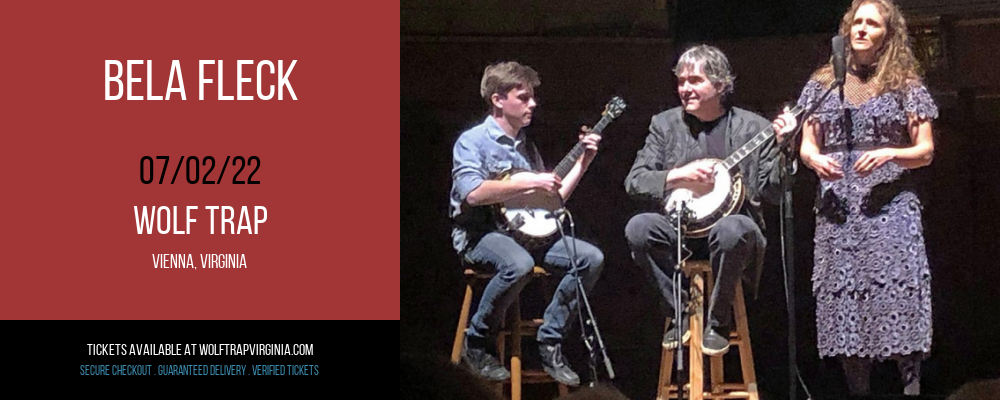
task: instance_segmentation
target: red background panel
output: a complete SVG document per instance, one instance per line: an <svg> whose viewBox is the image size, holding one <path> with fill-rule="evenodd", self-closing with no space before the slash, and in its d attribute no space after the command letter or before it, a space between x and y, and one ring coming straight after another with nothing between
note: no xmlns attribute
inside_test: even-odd
<svg viewBox="0 0 1000 400"><path fill-rule="evenodd" d="M59 5L31 2L4 6L3 107L0 154L3 169L0 270L0 319L282 319L399 318L399 102L399 3L385 3L189 2L69 2ZM170 101L104 101L104 60L152 60L152 95L165 95L172 60L180 60L187 101L174 92ZM175 184L169 184L180 156L214 157L217 164L208 179L217 179L226 156L260 157L261 165L254 177L261 185L231 184L240 165L228 165L221 185L187 184L182 167ZM133 206L177 206L184 225L184 206L197 206L190 235L136 234ZM221 235L216 212L216 234L210 234L208 205L240 207L266 206L269 215L257 234ZM289 79L299 100L256 99L256 63L271 59L276 75L265 75L264 84L277 84L277 60L298 60ZM236 95L236 60L254 60L242 69L254 82L244 85L244 94L255 96L253 101L217 101L217 65L206 65L205 101L198 101L198 63L200 59L223 60L223 94ZM201 269L201 253L245 253L248 269ZM152 253L192 253L196 269L153 269ZM138 167L142 156L154 157L154 183L141 184ZM133 95L146 95L146 63L134 66ZM158 185L163 155L171 158L164 184ZM254 165L239 174L244 181Z"/></svg>

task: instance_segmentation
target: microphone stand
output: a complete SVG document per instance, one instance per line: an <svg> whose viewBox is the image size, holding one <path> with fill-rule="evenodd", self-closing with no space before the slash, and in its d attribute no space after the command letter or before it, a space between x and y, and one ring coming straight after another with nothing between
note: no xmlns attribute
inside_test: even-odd
<svg viewBox="0 0 1000 400"><path fill-rule="evenodd" d="M805 112L797 129L783 141L781 151L786 153L786 157L782 159L780 168L782 169L781 178L782 194L780 228L781 232L782 258L788 326L789 400L795 400L797 396L796 381L800 384L807 395L807 399L811 399L811 395L802 378L797 366L795 320L794 275L794 232L792 198L792 176L796 171L795 163L797 153L791 144L798 143L804 124L826 99L835 88L840 88L841 101L843 101L843 80L837 79L823 94L820 99Z"/></svg>
<svg viewBox="0 0 1000 400"><path fill-rule="evenodd" d="M780 227L781 233L782 259L788 326L788 339L789 395L788 399L795 400L797 396L796 380L800 381L807 395L807 399L812 399L808 389L801 379L797 364L797 351L795 330L796 326L794 287L794 232L792 200L792 176L795 171L794 157L791 161L787 157L782 159L781 164L782 171L781 175L782 199L780 203L781 219Z"/></svg>
<svg viewBox="0 0 1000 400"><path fill-rule="evenodd" d="M675 361L678 374L678 379L677 383L678 391L678 400L684 399L684 393L685 379L687 375L683 373L684 369L684 359L683 330L681 329L684 325L682 320L683 316L682 309L687 306L683 304L682 292L683 288L682 283L683 269L686 259L682 255L683 247L683 239L685 236L688 219L689 210L686 205L686 201L681 200L677 204L676 212L677 236L677 262L675 265L675 272L673 276L674 296L674 321L677 345Z"/></svg>
<svg viewBox="0 0 1000 400"><path fill-rule="evenodd" d="M603 359L609 379L615 379L615 374L591 307L576 263L577 255L575 240L571 244L568 238L571 237L575 238L575 224L571 214L567 209L561 208L555 212L555 220L561 236L568 253L571 266L571 272L576 283L577 306L582 310L577 313L582 337L589 354L588 361L591 378L590 387L595 386L598 381L598 376L596 367L599 358ZM566 216L569 220L570 230L570 235L566 235L563 224L562 216Z"/></svg>

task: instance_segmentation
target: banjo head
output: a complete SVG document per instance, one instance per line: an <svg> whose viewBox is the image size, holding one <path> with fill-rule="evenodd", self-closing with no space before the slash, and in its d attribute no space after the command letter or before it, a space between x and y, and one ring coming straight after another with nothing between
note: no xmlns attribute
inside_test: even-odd
<svg viewBox="0 0 1000 400"><path fill-rule="evenodd" d="M559 196L549 192L537 190L533 190L525 194L510 199L504 202L502 207L506 209L535 209L549 211L549 212L557 210L563 206ZM523 180L535 174L529 171L516 171L506 176L506 179L513 181Z"/></svg>
<svg viewBox="0 0 1000 400"><path fill-rule="evenodd" d="M498 205L498 210L504 225L520 244L529 249L543 246L551 242L558 228L554 212L563 206L561 200L556 194L543 191L532 191L525 194L509 199ZM506 179L514 181L533 175L533 172L521 170L507 173L500 179Z"/></svg>
<svg viewBox="0 0 1000 400"><path fill-rule="evenodd" d="M715 180L713 189L710 192L702 194L692 193L694 201L690 201L687 206L693 211L696 220L704 219L709 216L723 205L729 196L733 178L729 171L720 163L715 165L714 170Z"/></svg>
<svg viewBox="0 0 1000 400"><path fill-rule="evenodd" d="M683 188L675 189L666 200L665 211L669 214L674 213L679 203L684 200L686 208L690 211L689 215L691 219L688 225L687 237L702 237L707 236L709 230L723 217L738 209L743 199L742 176L738 173L734 175L722 165L721 160L716 160L720 162L714 165L715 178L714 185L711 191L704 193L699 193Z"/></svg>

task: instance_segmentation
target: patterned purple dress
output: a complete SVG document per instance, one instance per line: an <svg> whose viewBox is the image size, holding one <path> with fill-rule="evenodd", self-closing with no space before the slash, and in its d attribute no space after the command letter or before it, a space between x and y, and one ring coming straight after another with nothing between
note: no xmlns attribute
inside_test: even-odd
<svg viewBox="0 0 1000 400"><path fill-rule="evenodd" d="M907 114L932 119L937 117L937 108L925 87L916 82L903 92L890 92L876 96L853 96L863 100L856 103L844 101L844 113L839 95L833 92L815 114L822 137L821 152L837 160L843 168L844 178L832 182L821 180L816 203L816 216L813 289L817 302L817 329L819 354L824 357L839 355L883 358L930 351L932 334L930 276L922 232L921 203L913 189L908 171L893 162L887 162L867 177L859 177L851 166L864 151L886 147L908 147L911 143L907 127ZM819 82L810 79L797 103L809 106L817 101L825 90ZM862 83L855 75L849 75L844 91L871 92L869 84Z"/></svg>

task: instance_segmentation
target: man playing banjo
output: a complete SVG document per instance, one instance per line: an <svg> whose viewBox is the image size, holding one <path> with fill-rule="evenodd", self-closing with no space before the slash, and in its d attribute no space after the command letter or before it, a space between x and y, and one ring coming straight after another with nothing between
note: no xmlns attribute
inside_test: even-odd
<svg viewBox="0 0 1000 400"><path fill-rule="evenodd" d="M480 92L489 107L489 114L482 123L463 133L454 144L450 214L454 222L453 245L466 263L496 273L485 288L477 310L470 320L462 356L463 362L476 373L490 380L503 381L512 375L496 357L493 346L488 345L498 332L501 318L527 282L535 263L544 263L553 273L564 274L552 299L544 313L544 321L537 333L543 368L560 383L575 386L579 384L579 377L566 362L561 349L566 327L577 307L576 282L571 274L572 264L569 256L575 252L578 271L587 291L594 286L603 266L603 253L593 245L577 239L559 240L529 250L499 227L491 205L502 204L539 191L567 200L595 156L601 136L591 133L580 133L580 140L587 148L565 176L545 172L538 152L522 129L530 124L535 106L534 88L541 83L535 69L514 62L492 64L484 70ZM501 179L504 173L513 169L527 170L508 179Z"/></svg>
<svg viewBox="0 0 1000 400"><path fill-rule="evenodd" d="M743 146L769 125L767 120L751 112L728 105L727 98L732 94L734 78L726 56L717 48L699 44L681 55L674 70L681 106L657 114L652 119L644 147L640 150L625 182L626 190L632 197L662 205L673 193L688 190L696 199L702 196L716 196L719 190L725 195L730 186L728 174L719 162ZM765 238L762 233L763 221L760 205L762 199L777 204L780 197L780 147L772 140L767 140L728 172L742 175L742 188L746 201L706 229L707 238L685 238L685 246L697 257L709 259L716 279L709 306L709 314L703 338L702 351L709 356L724 354L729 349L728 335L736 284L749 266L748 275L756 289L764 256ZM628 222L625 233L635 262L658 287L664 312L673 315L672 308L685 306L676 303L673 283L677 238L676 223L662 212L637 214ZM787 112L770 124L778 144L795 126L795 118ZM678 347L677 332L687 333L687 315L675 321L664 337L663 346L668 349ZM716 182L716 177L724 177L727 182Z"/></svg>

